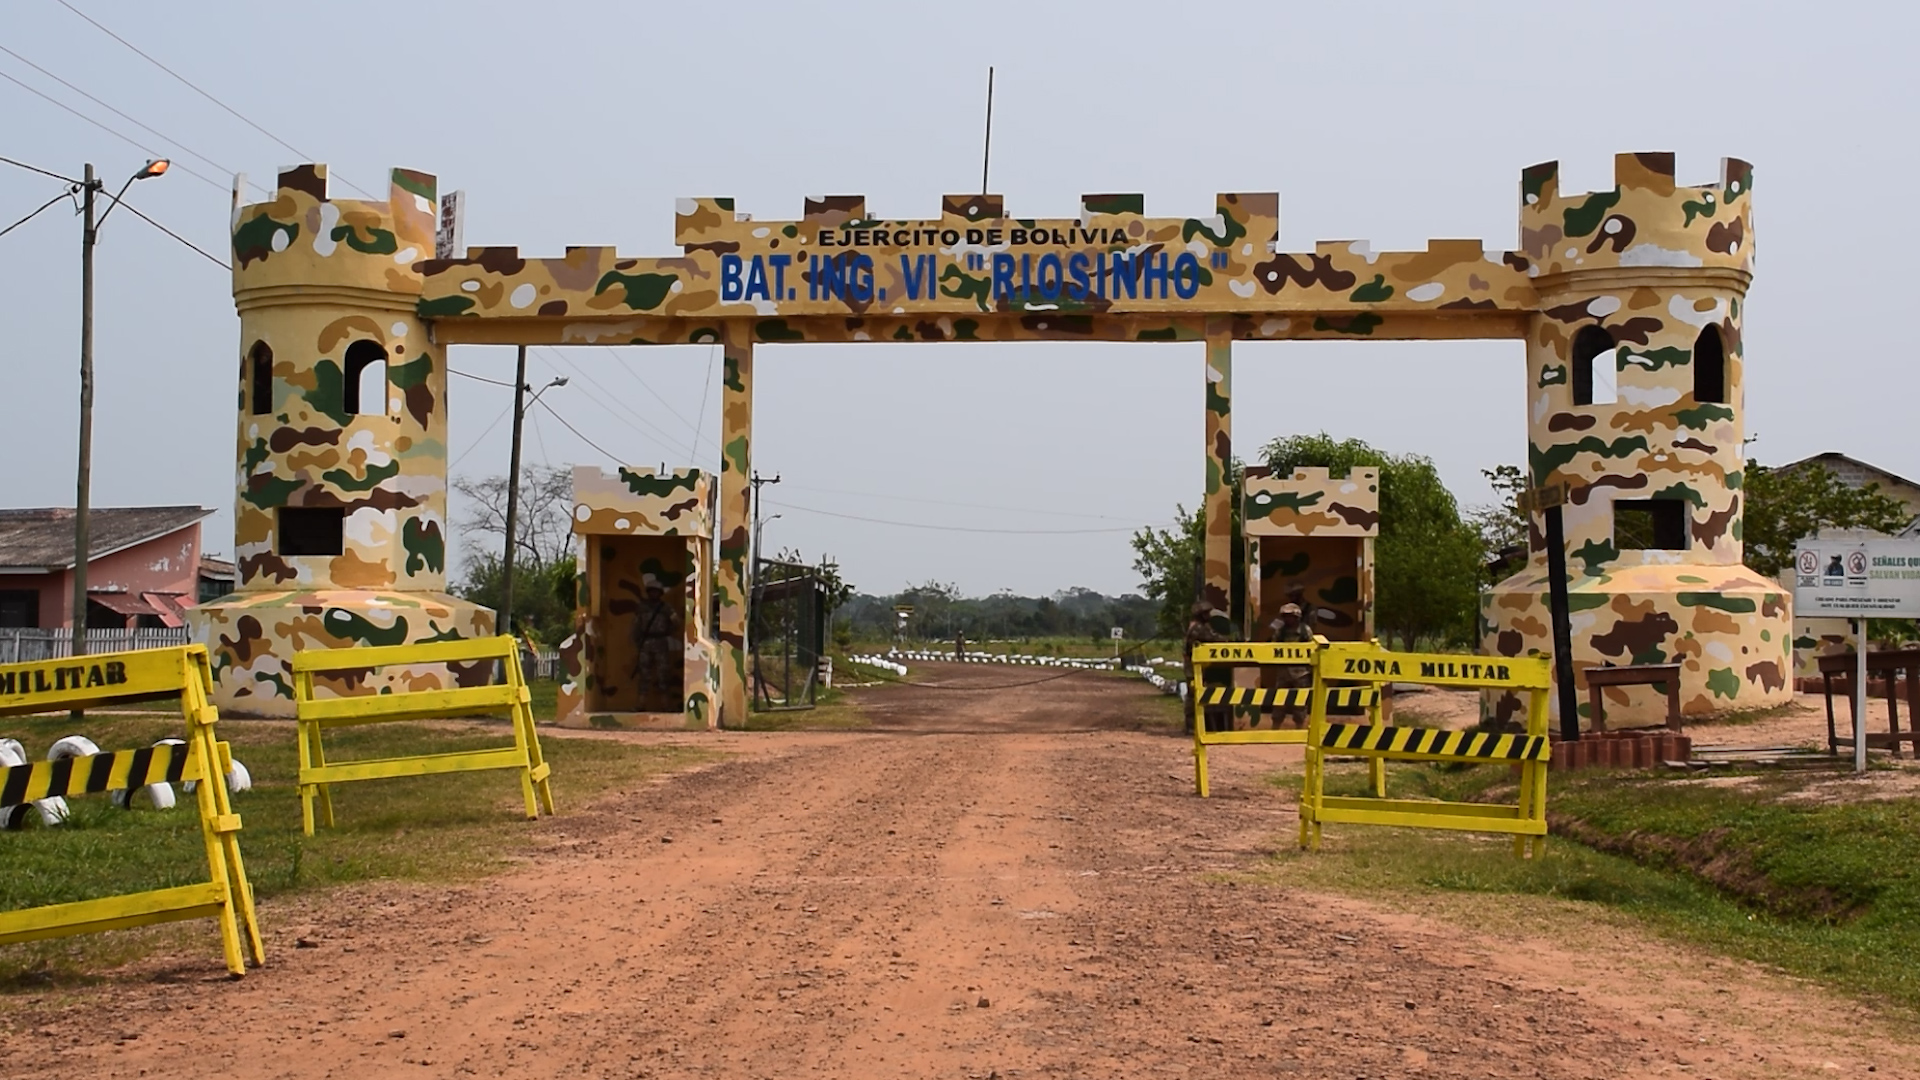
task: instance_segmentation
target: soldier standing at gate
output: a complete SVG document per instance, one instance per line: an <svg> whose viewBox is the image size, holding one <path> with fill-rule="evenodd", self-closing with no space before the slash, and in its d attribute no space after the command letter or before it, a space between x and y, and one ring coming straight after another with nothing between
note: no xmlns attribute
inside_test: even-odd
<svg viewBox="0 0 1920 1080"><path fill-rule="evenodd" d="M1212 607L1203 601L1192 606L1185 634L1186 658L1186 683L1188 690L1187 730L1191 733L1193 696L1203 692L1196 681L1193 653L1198 645L1219 640L1218 636L1211 628ZM1206 731L1231 730L1231 708L1227 706L1206 707L1203 714ZM1231 669L1215 668L1208 671L1208 685L1231 685Z"/></svg>
<svg viewBox="0 0 1920 1080"><path fill-rule="evenodd" d="M1314 639L1311 630L1303 621L1301 607L1295 603L1282 604L1276 619L1269 625L1269 642L1284 642L1309 643ZM1312 687L1312 671L1308 665L1285 665L1276 669L1275 688L1282 690L1306 689ZM1284 721L1292 720L1305 724L1306 709L1290 705L1280 710L1273 725L1277 728Z"/></svg>
<svg viewBox="0 0 1920 1080"><path fill-rule="evenodd" d="M680 687L684 648L681 613L664 600L664 586L654 574L644 574L643 579L644 597L637 606L632 627L632 639L636 650L635 677L643 711L677 711ZM673 702L663 708L660 703L664 700Z"/></svg>

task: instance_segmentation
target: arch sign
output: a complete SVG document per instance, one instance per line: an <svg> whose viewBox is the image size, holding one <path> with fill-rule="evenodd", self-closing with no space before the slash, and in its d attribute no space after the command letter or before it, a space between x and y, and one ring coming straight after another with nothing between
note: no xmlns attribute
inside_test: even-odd
<svg viewBox="0 0 1920 1080"><path fill-rule="evenodd" d="M1205 594L1218 635L1230 636L1232 350L1237 341L1524 339L1532 475L1580 479L1588 501L1569 510L1567 535L1586 576L1575 586L1584 664L1616 659L1610 648L1683 659L1683 684L1740 706L1773 703L1787 692L1769 673L1791 635L1780 587L1740 565L1741 312L1751 273L1750 166L1728 159L1713 184L1677 186L1672 154L1622 154L1610 190L1563 196L1553 162L1521 174L1519 247L1491 251L1479 240L1430 240L1422 251L1376 252L1363 242L1333 241L1290 252L1281 245L1277 194L1225 193L1191 216L1150 217L1139 194L1085 195L1073 217L1014 218L997 195L947 195L930 218L879 219L859 196L808 198L798 219L755 221L724 197L681 200L675 214L676 253L639 257L592 245L536 257L507 246L467 247L462 258L434 259L439 184L427 174L395 169L385 201L332 199L322 164L282 171L272 200L239 208L232 233L242 358L258 343L272 350L268 387L242 363L237 592L199 610L202 631L214 648L222 707L291 715L289 661L296 641L309 647L389 645L492 633L491 614L445 592L446 348L449 344L719 344L725 357L717 562L719 709L689 689L689 712L738 726L745 714L746 598L755 348L807 342L1071 340L1193 342L1204 347L1204 374L1194 385L1205 479ZM1538 544L1528 567L1489 595L1487 651L1512 656L1549 648ZM1682 501L1685 550L1627 550L1615 541L1612 498ZM1567 384L1573 337L1597 325L1622 347L1616 404L1576 404ZM348 414L340 396L346 352L365 341L387 351L393 406L382 415ZM1707 332L1725 345L1719 401L1694 393L1689 361Z"/></svg>

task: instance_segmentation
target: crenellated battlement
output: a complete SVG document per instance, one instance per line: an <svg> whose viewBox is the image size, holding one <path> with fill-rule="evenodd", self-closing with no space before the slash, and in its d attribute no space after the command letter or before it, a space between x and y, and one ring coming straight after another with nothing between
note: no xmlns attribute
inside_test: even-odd
<svg viewBox="0 0 1920 1080"><path fill-rule="evenodd" d="M1577 194L1561 193L1557 160L1525 168L1521 180L1521 250L1533 278L1623 268L1719 269L1751 274L1753 262L1753 235L1750 211L1753 166L1739 159L1723 158L1719 182L1687 187L1676 183L1675 155L1666 152L1616 154L1613 189Z"/></svg>
<svg viewBox="0 0 1920 1080"><path fill-rule="evenodd" d="M390 171L387 200L337 199L330 197L327 165L314 163L288 167L278 174L273 200L240 207L233 216L231 238L236 299L245 291L284 285L354 287L413 295L421 291L421 278L414 265L433 256L438 217L437 182L433 175L400 167Z"/></svg>
<svg viewBox="0 0 1920 1080"><path fill-rule="evenodd" d="M1379 469L1372 467L1353 467L1344 477L1334 478L1326 467L1301 467L1284 476L1247 476L1243 482L1243 524L1247 536L1325 536L1370 537L1379 535Z"/></svg>

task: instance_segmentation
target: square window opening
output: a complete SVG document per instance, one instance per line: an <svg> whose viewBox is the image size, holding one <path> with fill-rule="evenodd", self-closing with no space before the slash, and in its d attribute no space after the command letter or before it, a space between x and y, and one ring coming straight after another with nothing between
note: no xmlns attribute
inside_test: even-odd
<svg viewBox="0 0 1920 1080"><path fill-rule="evenodd" d="M1685 550L1688 546L1688 503L1679 499L1645 499L1641 500L1616 500L1614 504L1614 545L1617 550Z"/></svg>
<svg viewBox="0 0 1920 1080"><path fill-rule="evenodd" d="M277 549L281 556L335 556L343 554L344 526L344 509L336 507L286 507L278 510Z"/></svg>

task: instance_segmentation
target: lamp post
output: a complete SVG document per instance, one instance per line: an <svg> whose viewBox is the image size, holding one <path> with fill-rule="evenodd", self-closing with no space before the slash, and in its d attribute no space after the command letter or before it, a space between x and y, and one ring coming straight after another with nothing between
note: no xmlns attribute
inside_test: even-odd
<svg viewBox="0 0 1920 1080"><path fill-rule="evenodd" d="M96 196L105 189L90 162L85 167L83 185L82 308L80 362L80 408L75 513L75 539L71 631L71 654L76 657L86 653L87 575L90 542L89 535L92 409L93 401L93 334L94 252L100 228L133 181L164 175L171 163L166 159L152 160L128 178L105 211L95 218Z"/></svg>
<svg viewBox="0 0 1920 1080"><path fill-rule="evenodd" d="M515 560L518 490L521 457L523 420L526 410L532 407L548 389L565 386L568 380L565 376L556 377L523 403L522 395L531 388L526 382L526 346L519 346L517 355L514 414L512 433L505 528L506 535L502 567L503 580L499 632L511 635L514 594L514 564Z"/></svg>

